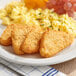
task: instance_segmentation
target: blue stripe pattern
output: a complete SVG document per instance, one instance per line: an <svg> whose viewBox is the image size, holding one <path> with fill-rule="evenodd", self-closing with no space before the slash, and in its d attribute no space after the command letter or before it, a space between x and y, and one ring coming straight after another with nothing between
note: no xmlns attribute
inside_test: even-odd
<svg viewBox="0 0 76 76"><path fill-rule="evenodd" d="M54 69L55 68L52 68L50 69L45 73L41 76L46 76L47 73Z"/></svg>
<svg viewBox="0 0 76 76"><path fill-rule="evenodd" d="M49 76L54 72L57 70L54 70L47 75L48 76Z"/></svg>
<svg viewBox="0 0 76 76"><path fill-rule="evenodd" d="M41 76L52 76L56 75L59 71L55 70L57 69L52 68L50 69L45 73Z"/></svg>
<svg viewBox="0 0 76 76"><path fill-rule="evenodd" d="M59 71L56 71L52 76L56 75Z"/></svg>

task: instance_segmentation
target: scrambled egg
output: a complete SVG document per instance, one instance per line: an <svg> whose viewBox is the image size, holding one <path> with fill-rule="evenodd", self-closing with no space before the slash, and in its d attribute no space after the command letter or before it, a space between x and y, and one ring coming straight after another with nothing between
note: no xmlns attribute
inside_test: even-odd
<svg viewBox="0 0 76 76"><path fill-rule="evenodd" d="M65 32L69 32L75 35L76 37L76 21L74 20L70 17L69 18L67 14L61 15L56 14L58 13L53 12L53 10L46 9L44 10L40 9L40 8L36 10L32 9L28 9L25 5L24 3L18 2L13 2L9 4L5 7L5 8L0 10L0 19L2 19L3 23L1 24L8 25L14 23L19 23L31 25L37 25L42 27L40 28L47 29L45 28L50 28L54 30L65 31Z"/></svg>

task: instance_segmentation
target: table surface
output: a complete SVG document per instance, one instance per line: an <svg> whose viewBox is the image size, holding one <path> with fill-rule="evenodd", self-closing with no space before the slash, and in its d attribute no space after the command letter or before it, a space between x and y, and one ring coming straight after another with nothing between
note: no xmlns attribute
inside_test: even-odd
<svg viewBox="0 0 76 76"><path fill-rule="evenodd" d="M55 65L51 66L58 70L68 75L69 76L76 76L76 58L72 60L67 62Z"/></svg>

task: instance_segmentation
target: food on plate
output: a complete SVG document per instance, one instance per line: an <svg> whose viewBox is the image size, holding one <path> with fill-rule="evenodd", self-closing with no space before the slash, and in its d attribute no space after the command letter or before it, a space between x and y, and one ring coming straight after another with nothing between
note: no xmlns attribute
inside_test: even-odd
<svg viewBox="0 0 76 76"><path fill-rule="evenodd" d="M7 46L11 45L13 47L14 53L18 55L31 54L36 53L40 53L41 56L46 58L49 57L53 56L64 49L65 48L72 44L73 41L76 36L76 20L75 20L71 17L68 16L68 14L58 15L64 13L68 12L70 9L70 6L68 11L66 9L68 5L67 5L68 0L65 3L65 0L59 0L59 3L58 0L26 0L21 0L21 2L13 2L6 5L4 9L0 9L0 19L2 20L2 24L6 25L7 27L4 31L0 38L0 44L3 45ZM62 4L61 7L57 3ZM66 8L63 7L63 2L64 4L64 5ZM57 7L55 6L58 5ZM70 0L69 2L71 2ZM72 5L74 5L73 3ZM59 14L57 14L58 12ZM52 9L53 8L55 9Z"/></svg>
<svg viewBox="0 0 76 76"><path fill-rule="evenodd" d="M39 49L40 42L43 32L40 26L35 26L32 31L28 33L22 45L22 51L24 51L24 52L29 54L36 53L40 50Z"/></svg>
<svg viewBox="0 0 76 76"><path fill-rule="evenodd" d="M47 8L52 9L50 8L54 8L54 11L58 13L58 14L62 14L66 13L70 16L73 17L74 16L74 12L76 12L76 0L48 0L47 4L46 2Z"/></svg>
<svg viewBox="0 0 76 76"><path fill-rule="evenodd" d="M35 8L33 9L40 8L45 8L46 6L46 2L49 0L37 0L39 1L35 0L24 0L25 4L28 8Z"/></svg>
<svg viewBox="0 0 76 76"><path fill-rule="evenodd" d="M7 38L8 43L7 41L6 45L7 44L12 42L12 46L14 50L14 53L18 55L23 55L27 53L27 54L31 54L40 52L40 55L43 57L50 57L56 54L65 48L72 44L72 43L74 39L74 38L73 34L64 32L62 31L56 31L49 28L50 29L46 28L48 29L44 32L44 31L40 26L32 25L33 26L27 25L17 24L13 24L8 26L13 28L12 29L10 32L9 30L10 34L5 33L4 37ZM13 40L10 40L8 41L8 38L11 37L9 38ZM7 28L6 29L7 31ZM4 35L4 32L3 33Z"/></svg>
<svg viewBox="0 0 76 76"><path fill-rule="evenodd" d="M59 31L49 30L45 32L41 40L40 49L40 55L43 57L49 57L53 56L65 48L72 44L73 40L74 40L74 36L71 34L65 32Z"/></svg>
<svg viewBox="0 0 76 76"><path fill-rule="evenodd" d="M13 2L7 5L6 6L4 9L0 9L0 18L4 21L2 23L5 25L7 25L15 23L15 22L18 23L22 21L22 24L25 20L25 18L24 18L27 11L27 8L26 8L24 3L20 2Z"/></svg>
<svg viewBox="0 0 76 76"><path fill-rule="evenodd" d="M25 39L27 34L32 30L32 27L30 26L19 24L14 24L12 32L12 36L11 34L12 38L12 44L15 54L22 55L20 54L24 54L25 53L21 50L21 46L24 41L24 39Z"/></svg>
<svg viewBox="0 0 76 76"><path fill-rule="evenodd" d="M54 9L55 12L59 14L63 14L67 13L68 15L73 17L74 16L74 12L76 12L76 7L75 3L76 5L76 0L37 0L39 1L35 0L21 0L25 2L26 7L31 8L37 9L38 8L45 8Z"/></svg>
<svg viewBox="0 0 76 76"><path fill-rule="evenodd" d="M39 1L35 0L21 0L25 2L26 7L31 8L37 9L38 8L45 8L46 6L46 2L49 0L37 0Z"/></svg>
<svg viewBox="0 0 76 76"><path fill-rule="evenodd" d="M6 46L11 45L12 42L11 37L12 25L8 25L4 31L0 38L0 44L1 44Z"/></svg>
<svg viewBox="0 0 76 76"><path fill-rule="evenodd" d="M3 23L2 24L6 25L13 24L11 23L16 24L17 23L31 25L35 25L40 26L42 29L47 30L45 29L50 28L54 30L58 30L66 32L69 32L75 35L76 37L76 21L72 18L67 15L68 14L59 15L56 13L51 9L52 10L48 9L44 9L44 10L40 8L36 9L37 10L33 9L28 9L25 4L26 3L18 2L13 2L9 4L5 7L5 8L0 10L0 18L2 19Z"/></svg>

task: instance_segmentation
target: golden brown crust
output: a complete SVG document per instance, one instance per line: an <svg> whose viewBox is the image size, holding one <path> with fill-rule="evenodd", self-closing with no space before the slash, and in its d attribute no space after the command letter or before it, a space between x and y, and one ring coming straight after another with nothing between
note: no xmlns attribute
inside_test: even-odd
<svg viewBox="0 0 76 76"><path fill-rule="evenodd" d="M12 33L12 45L15 53L19 55L24 54L24 53L21 49L21 45L23 42L25 38L29 31L31 31L31 28L30 27L26 25L21 25L19 24L17 25L18 24L14 25Z"/></svg>
<svg viewBox="0 0 76 76"><path fill-rule="evenodd" d="M33 28L31 32L30 31L26 38L23 44L22 45L22 50L26 53L30 54L37 53L39 50L40 40L42 36L42 31L40 27L38 26L39 27L36 26L34 27Z"/></svg>
<svg viewBox="0 0 76 76"><path fill-rule="evenodd" d="M40 53L42 57L49 57L53 56L65 48L72 44L73 40L74 40L74 36L68 33L63 32L59 31L47 30L49 31L45 32L42 38L40 46Z"/></svg>
<svg viewBox="0 0 76 76"><path fill-rule="evenodd" d="M44 34L43 33L42 29L40 28L42 27L36 26L32 26L17 24L13 24L8 26L7 27L3 33L0 38L0 43L3 45L10 45L12 44L15 54L20 55L27 53L30 54L36 53L40 51L40 55L43 57L49 57L53 56L65 48L72 44L73 40L74 40L74 36L71 34L64 32L60 31L56 31L48 29L46 30Z"/></svg>
<svg viewBox="0 0 76 76"><path fill-rule="evenodd" d="M11 39L11 35L12 27L14 25L8 25L2 34L0 38L0 43L3 45L7 46L11 45L12 41Z"/></svg>

